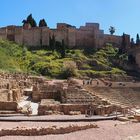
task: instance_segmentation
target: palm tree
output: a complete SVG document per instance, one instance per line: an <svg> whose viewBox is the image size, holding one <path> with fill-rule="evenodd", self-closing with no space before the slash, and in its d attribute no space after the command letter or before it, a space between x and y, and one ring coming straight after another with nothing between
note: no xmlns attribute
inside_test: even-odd
<svg viewBox="0 0 140 140"><path fill-rule="evenodd" d="M115 27L111 26L110 25L109 31L112 36L115 32Z"/></svg>

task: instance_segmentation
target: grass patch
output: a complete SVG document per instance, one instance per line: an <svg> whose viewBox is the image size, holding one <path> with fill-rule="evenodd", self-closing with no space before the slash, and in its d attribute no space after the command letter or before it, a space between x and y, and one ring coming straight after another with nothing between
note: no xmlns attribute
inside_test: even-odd
<svg viewBox="0 0 140 140"><path fill-rule="evenodd" d="M37 50L31 51L27 50L26 46L22 46L14 43L12 42L0 40L0 71L13 72L21 72L25 73L28 72L37 74L41 74L48 77L53 78L66 78L70 76L75 76L79 77L84 76L97 77L106 76L112 74L125 74L125 72L120 69L113 63L115 60L118 53L118 49L116 49L109 45L108 46L104 48L99 50L95 50L93 49L91 53L88 53L88 50L73 50L67 49L65 58L61 58L60 53L59 53L55 51L51 51L46 49L44 50ZM69 63L67 62L73 62L76 66L72 65L71 67L65 67L66 63ZM123 58L126 57L127 56L123 56Z"/></svg>

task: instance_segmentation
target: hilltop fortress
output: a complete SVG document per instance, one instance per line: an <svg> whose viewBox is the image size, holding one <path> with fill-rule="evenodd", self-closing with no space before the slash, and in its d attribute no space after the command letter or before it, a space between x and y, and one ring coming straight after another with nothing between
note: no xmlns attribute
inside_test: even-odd
<svg viewBox="0 0 140 140"><path fill-rule="evenodd" d="M2 39L6 39L10 41L13 41L19 44L30 46L49 46L49 38L53 36L54 35L55 36L55 40L60 42L64 41L65 45L66 45L70 48L75 48L92 47L99 48L103 47L106 43L111 43L116 47L120 47L122 42L122 36L118 36L114 35L104 34L104 31L99 28L99 24L97 23L86 23L86 25L79 28L77 28L68 24L64 23L57 23L57 28L55 29L51 29L48 27L32 27L28 24L26 24L23 26L9 26L1 28L0 29L0 38ZM125 35L126 46L129 47L130 45L130 37L129 35Z"/></svg>
<svg viewBox="0 0 140 140"><path fill-rule="evenodd" d="M50 46L50 38L52 39L53 35L55 37L55 41L62 43L62 40L66 46L70 48L80 49L83 48L90 48L88 47L96 48L100 48L104 47L107 43L109 43L113 45L113 47L119 47L117 48L123 47L122 49L134 58L139 70L140 72L140 44L130 42L130 35L126 34L122 36L106 34L104 34L104 30L101 30L98 23L86 23L85 26L80 26L80 28L75 28L77 27L64 23L57 23L57 27L56 29L52 29L48 27L31 27L31 25L27 23L28 24L24 24L24 26L13 26L15 25L0 28L0 39L12 41L22 45L26 45L28 47L35 48L43 46L44 47ZM125 45L123 42L125 39Z"/></svg>

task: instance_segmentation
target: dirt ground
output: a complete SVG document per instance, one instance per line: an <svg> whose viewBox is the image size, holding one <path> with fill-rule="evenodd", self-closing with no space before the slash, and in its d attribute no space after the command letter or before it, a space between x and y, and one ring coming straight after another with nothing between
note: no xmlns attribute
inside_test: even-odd
<svg viewBox="0 0 140 140"><path fill-rule="evenodd" d="M111 121L105 121L93 122L99 126L99 128L94 128L86 130L74 132L72 133L61 135L54 135L36 136L8 136L0 137L0 140L79 140L77 139L82 140L140 140L140 137L137 136L140 135L140 123L124 122L117 121L113 121L109 120ZM74 124L72 122L64 123L60 122L62 123L56 122L58 123L48 122L8 122L0 122L0 128L14 128L18 126L21 127L25 126L26 127L38 127L42 126L42 127L54 125L61 126L66 126L70 124ZM75 122L78 124L86 124L91 122Z"/></svg>

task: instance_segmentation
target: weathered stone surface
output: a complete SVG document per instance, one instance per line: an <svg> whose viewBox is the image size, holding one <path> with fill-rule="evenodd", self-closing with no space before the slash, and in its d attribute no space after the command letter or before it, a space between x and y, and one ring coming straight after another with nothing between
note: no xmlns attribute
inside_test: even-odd
<svg viewBox="0 0 140 140"><path fill-rule="evenodd" d="M65 44L71 48L72 47L92 47L92 46L100 48L104 46L104 44L108 43L108 42L112 43L117 47L121 46L122 38L121 36L111 35L104 34L104 31L99 28L99 24L95 23L86 23L86 25L79 28L76 28L68 24L62 23L58 23L57 25L57 29L53 30L47 27L39 28L40 27L29 28L27 24L27 27L8 26L4 28L0 28L0 38L3 39L7 39L11 41L14 41L19 44L23 44L29 46L41 46L41 45L45 46L49 46L49 37L53 35L55 36L55 40L61 42L64 40ZM129 35L125 35L127 48L130 46L130 37Z"/></svg>
<svg viewBox="0 0 140 140"><path fill-rule="evenodd" d="M9 135L18 136L18 135L23 136L35 136L44 135L57 134L61 134L70 133L72 132L84 130L92 128L97 128L99 127L95 124L89 124L85 125L70 125L66 127L58 127L54 126L42 128L43 127L39 128L41 127L33 128L18 128L20 127L9 129L1 129L0 132L0 136L5 136Z"/></svg>
<svg viewBox="0 0 140 140"><path fill-rule="evenodd" d="M17 110L17 108L18 104L15 102L0 102L0 110L15 110L13 111Z"/></svg>

